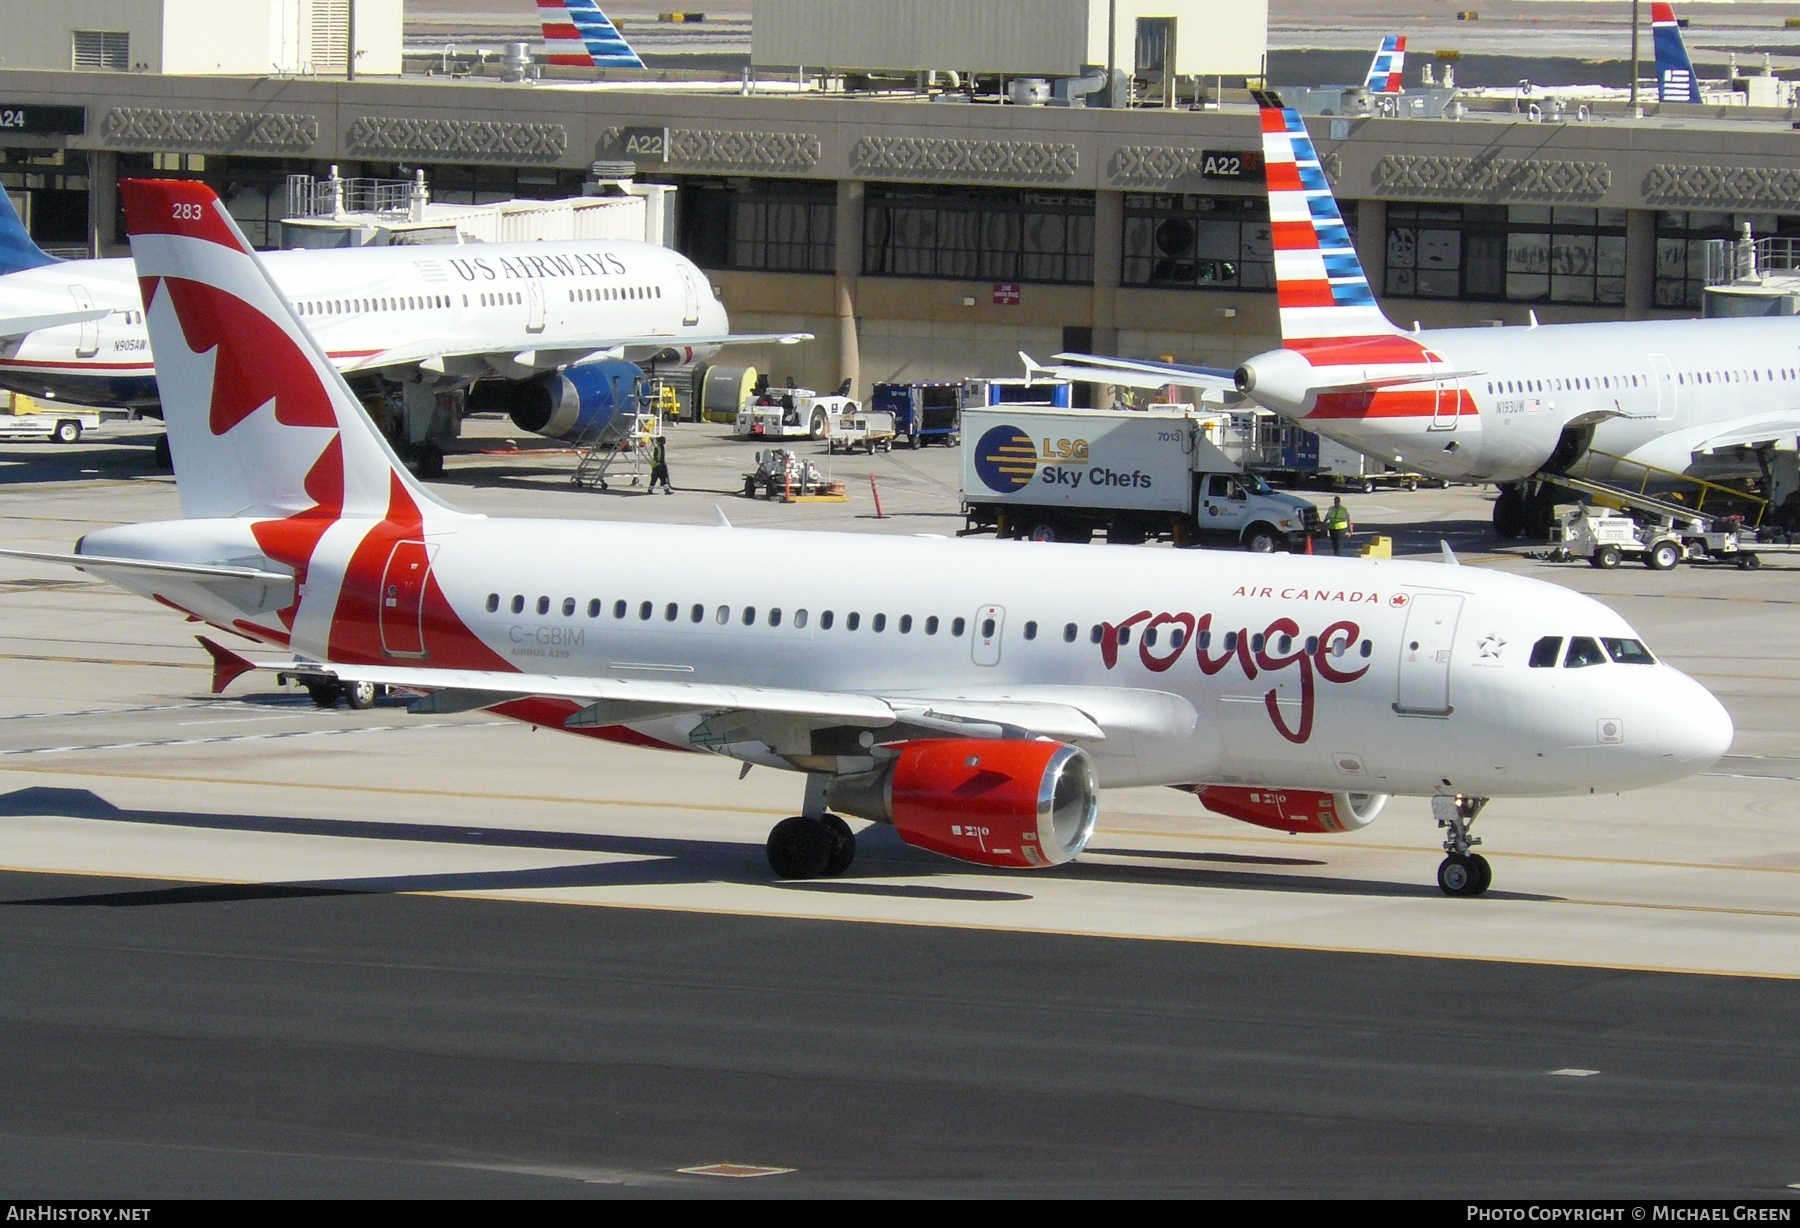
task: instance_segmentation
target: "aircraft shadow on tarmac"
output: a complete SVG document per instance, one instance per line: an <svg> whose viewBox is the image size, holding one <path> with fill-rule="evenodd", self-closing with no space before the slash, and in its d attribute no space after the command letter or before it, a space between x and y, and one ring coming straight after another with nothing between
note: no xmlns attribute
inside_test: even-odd
<svg viewBox="0 0 1800 1228"><path fill-rule="evenodd" d="M35 787L0 795L0 818L49 816L221 831L606 854L630 859L512 870L483 870L235 884L205 884L0 901L10 906L136 907L381 893L506 891L606 887L672 886L719 882L811 892L997 903L1030 900L1030 894L985 888L888 883L855 876L855 871L941 877L989 873L909 848L890 828L872 827L859 834L859 858L851 877L799 882L772 882L762 844L586 833L260 815L121 809L88 790ZM1442 898L1430 882L1391 882L1182 865L1145 865L1085 860L1037 873L1086 882L1413 899ZM1112 856L1198 861L1207 855L1114 850ZM1486 898L1554 903L1560 897L1489 891ZM1263 864L1306 865L1320 863L1270 857ZM1231 865L1259 860L1234 857Z"/></svg>
<svg viewBox="0 0 1800 1228"><path fill-rule="evenodd" d="M0 486L65 482L91 482L98 478L104 480L128 480L142 478L170 478L168 471L157 469L150 448L155 436L127 441L108 439L105 447L29 443L0 446Z"/></svg>

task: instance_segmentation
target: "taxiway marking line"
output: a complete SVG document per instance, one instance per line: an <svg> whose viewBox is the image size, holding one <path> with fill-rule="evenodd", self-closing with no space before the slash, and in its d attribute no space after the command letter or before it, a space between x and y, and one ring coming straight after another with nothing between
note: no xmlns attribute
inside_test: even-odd
<svg viewBox="0 0 1800 1228"><path fill-rule="evenodd" d="M35 661L50 663L89 664L111 666L143 666L206 671L210 669L210 665L197 662L175 662L96 658L30 654L0 653L0 660Z"/></svg>
<svg viewBox="0 0 1800 1228"><path fill-rule="evenodd" d="M877 917L825 916L767 909L696 906L568 898L558 893L569 889L545 887L541 894L483 891L392 891L385 894L419 897L602 908L698 915L881 925L980 932L1003 932L1127 941L1178 943L1266 950L1476 962L1522 966L1789 981L1800 981L1800 973L1640 964L1350 946L1342 946L1191 935L1171 935L1019 925ZM329 882L273 883L255 880L152 876L135 873L0 866L0 872L119 879L215 886L305 886L329 889ZM1603 902L1557 901L1574 904ZM345 887L346 895L360 889Z"/></svg>
<svg viewBox="0 0 1800 1228"><path fill-rule="evenodd" d="M449 722L429 722L416 724L361 726L280 731L260 733L150 740L102 744L85 744L0 750L0 757L95 752L153 748L157 749L273 740L462 728L504 726L513 723L507 720L475 723Z"/></svg>

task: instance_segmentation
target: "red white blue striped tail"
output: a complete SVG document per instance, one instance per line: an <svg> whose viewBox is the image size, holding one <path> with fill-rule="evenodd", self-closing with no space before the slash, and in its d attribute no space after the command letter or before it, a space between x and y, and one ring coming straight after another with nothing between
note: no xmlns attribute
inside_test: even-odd
<svg viewBox="0 0 1800 1228"><path fill-rule="evenodd" d="M1403 90L1403 74L1406 45L1406 37L1401 35L1387 35L1384 39L1372 62L1365 85L1372 94L1400 94Z"/></svg>
<svg viewBox="0 0 1800 1228"><path fill-rule="evenodd" d="M1400 334L1380 311L1311 140L1296 110L1267 106L1261 111L1280 321L1285 345L1289 348L1307 348L1303 343L1322 339L1343 340Z"/></svg>
<svg viewBox="0 0 1800 1228"><path fill-rule="evenodd" d="M643 69L644 63L594 0L536 0L545 39L547 62L553 65Z"/></svg>

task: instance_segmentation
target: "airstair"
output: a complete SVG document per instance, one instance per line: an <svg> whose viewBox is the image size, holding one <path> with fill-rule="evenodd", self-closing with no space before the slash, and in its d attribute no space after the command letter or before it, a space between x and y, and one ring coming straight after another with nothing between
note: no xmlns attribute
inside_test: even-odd
<svg viewBox="0 0 1800 1228"><path fill-rule="evenodd" d="M664 421L679 414L681 401L674 383L658 376L640 379L633 391L632 408L619 414L583 438L576 447L579 458L572 482L579 489L610 490L609 481L625 479L632 488L642 485L648 476L654 440L664 435Z"/></svg>

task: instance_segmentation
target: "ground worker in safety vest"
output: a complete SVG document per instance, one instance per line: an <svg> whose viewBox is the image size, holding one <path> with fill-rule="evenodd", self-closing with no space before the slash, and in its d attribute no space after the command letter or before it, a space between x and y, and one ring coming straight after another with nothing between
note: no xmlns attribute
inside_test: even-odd
<svg viewBox="0 0 1800 1228"><path fill-rule="evenodd" d="M1348 510L1342 503L1341 496L1334 496L1333 503L1326 513L1324 520L1331 537L1334 555L1340 555L1344 539L1353 529Z"/></svg>

